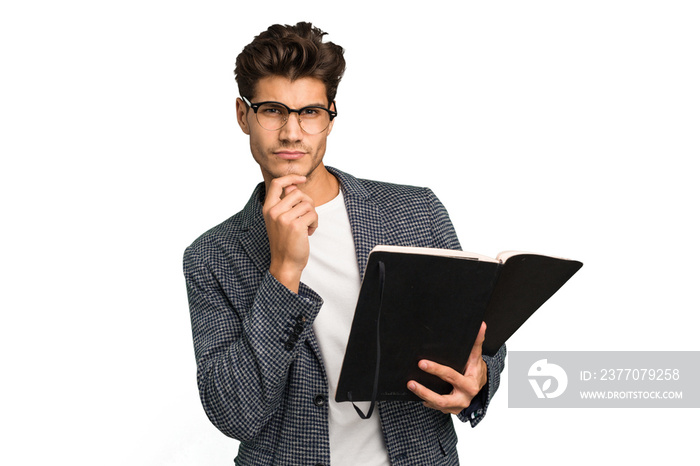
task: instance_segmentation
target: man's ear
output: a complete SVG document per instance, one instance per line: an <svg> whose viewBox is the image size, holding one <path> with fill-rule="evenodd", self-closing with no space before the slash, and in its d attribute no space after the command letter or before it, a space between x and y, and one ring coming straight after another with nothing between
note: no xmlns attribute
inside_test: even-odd
<svg viewBox="0 0 700 466"><path fill-rule="evenodd" d="M250 128L247 116L249 108L241 98L236 98L236 114L238 123L242 130L246 135L250 135Z"/></svg>

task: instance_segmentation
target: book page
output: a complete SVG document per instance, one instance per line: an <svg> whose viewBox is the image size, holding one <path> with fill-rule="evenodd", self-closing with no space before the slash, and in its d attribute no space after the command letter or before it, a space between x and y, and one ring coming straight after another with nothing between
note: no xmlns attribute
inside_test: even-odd
<svg viewBox="0 0 700 466"><path fill-rule="evenodd" d="M471 252L456 250L434 248L414 247L383 245L378 245L370 252L389 252L409 254L418 254L436 256L451 257L476 260L487 262L499 262L499 260L484 255Z"/></svg>
<svg viewBox="0 0 700 466"><path fill-rule="evenodd" d="M520 251L511 250L507 251L503 251L499 253L496 257L500 262L504 262L507 260L511 257L522 254L535 254L533 253L526 252L524 251Z"/></svg>

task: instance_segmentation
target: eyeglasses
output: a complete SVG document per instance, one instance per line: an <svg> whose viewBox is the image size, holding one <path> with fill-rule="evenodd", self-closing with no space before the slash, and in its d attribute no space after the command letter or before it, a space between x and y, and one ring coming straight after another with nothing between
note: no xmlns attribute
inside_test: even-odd
<svg viewBox="0 0 700 466"><path fill-rule="evenodd" d="M275 131L281 129L287 122L291 113L297 113L300 126L304 132L311 135L323 132L329 125L333 118L337 116L337 112L320 106L307 106L300 109L292 109L286 105L279 102L269 101L256 103L252 103L245 97L241 97L246 104L253 109L257 120L261 127L270 131Z"/></svg>

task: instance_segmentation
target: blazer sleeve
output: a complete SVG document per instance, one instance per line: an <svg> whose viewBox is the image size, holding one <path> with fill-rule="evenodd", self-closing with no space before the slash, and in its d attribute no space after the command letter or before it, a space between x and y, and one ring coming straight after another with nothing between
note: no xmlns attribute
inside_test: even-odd
<svg viewBox="0 0 700 466"><path fill-rule="evenodd" d="M235 299L224 291L222 281L229 279L217 266L223 258L210 248L203 251L192 246L185 251L183 268L186 280L197 365L197 381L203 407L211 422L226 435L244 441L252 440L281 404L290 366L323 302L315 292L303 284L298 295L282 285L267 271L256 290L249 290L255 296L249 309L239 309L233 303L246 301ZM246 273L260 273L251 263Z"/></svg>
<svg viewBox="0 0 700 466"><path fill-rule="evenodd" d="M486 364L488 373L488 379L486 384L479 393L472 400L470 406L458 413L458 418L463 422L469 421L473 428L484 418L489 403L500 385L500 376L505 366L506 347L504 344L494 356L482 355ZM436 247L450 249L462 249L447 211L444 206L431 190L427 188L427 194L430 201L432 213L432 231Z"/></svg>

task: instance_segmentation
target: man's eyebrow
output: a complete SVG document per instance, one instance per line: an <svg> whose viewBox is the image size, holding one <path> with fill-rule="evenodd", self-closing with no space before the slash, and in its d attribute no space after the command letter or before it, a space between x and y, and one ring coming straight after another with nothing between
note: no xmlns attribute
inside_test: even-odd
<svg viewBox="0 0 700 466"><path fill-rule="evenodd" d="M307 104L300 108L309 107L318 107L327 108L327 106L323 103L309 103L311 104Z"/></svg>
<svg viewBox="0 0 700 466"><path fill-rule="evenodd" d="M311 103L305 104L298 108L315 107L329 108L329 105L326 104L321 102L314 102L316 103ZM276 100L261 100L258 102L270 102L279 103L287 106L291 108L293 108L293 107L284 102L283 102Z"/></svg>

